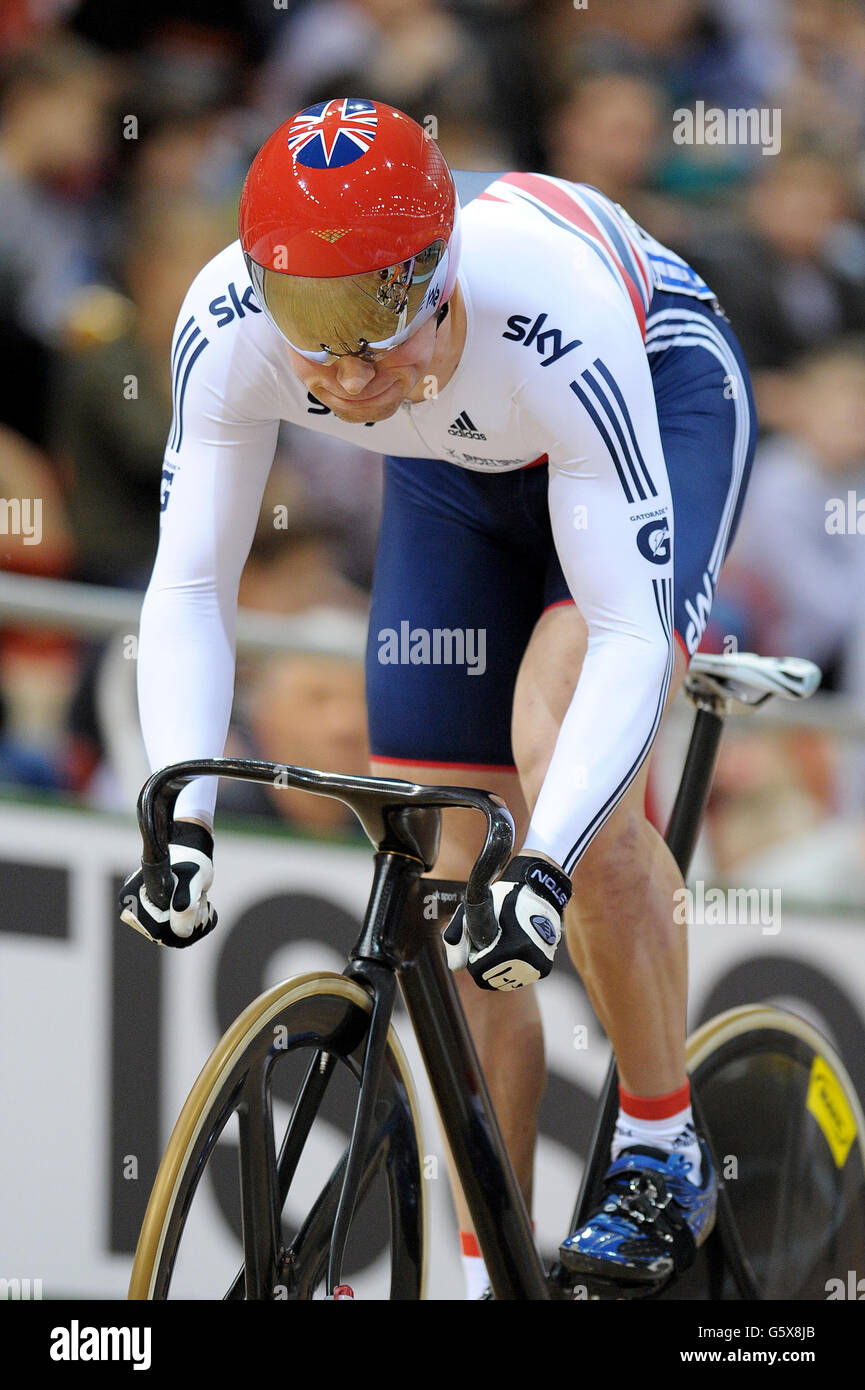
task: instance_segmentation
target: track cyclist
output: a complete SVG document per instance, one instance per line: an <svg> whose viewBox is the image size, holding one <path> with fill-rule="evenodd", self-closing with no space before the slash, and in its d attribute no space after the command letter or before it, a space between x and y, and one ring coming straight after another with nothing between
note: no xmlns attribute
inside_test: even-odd
<svg viewBox="0 0 865 1390"><path fill-rule="evenodd" d="M718 1180L692 1118L686 1069L686 935L673 918L679 870L644 810L648 757L663 717L700 642L748 482L756 428L747 370L734 335L709 286L596 188L530 172L451 173L435 143L404 113L368 99L334 98L298 112L268 137L249 170L240 202L239 235L195 277L178 317L171 358L174 413L162 477L160 546L141 615L138 670L141 721L151 765L222 754L232 705L237 593L282 420L381 452L386 457L384 503L371 605L366 682L373 772L420 782L481 786L503 797L515 820L518 852L493 890L500 933L487 951L470 952L458 903L478 847L476 819L451 811L422 912L437 917L506 1142L530 1210L537 1109L544 1084L544 1043L533 983L549 973L562 932L617 1059L621 1102L602 1204L586 1224L563 1239L560 1257L571 1271L629 1281L654 1281L685 1267L714 1224ZM124 920L159 943L185 947L210 932L215 788L211 779L190 783L178 801L170 851L177 885L169 912L149 905L138 872L124 885ZM468 1297L483 1297L487 1280L464 1200L456 1193Z"/></svg>

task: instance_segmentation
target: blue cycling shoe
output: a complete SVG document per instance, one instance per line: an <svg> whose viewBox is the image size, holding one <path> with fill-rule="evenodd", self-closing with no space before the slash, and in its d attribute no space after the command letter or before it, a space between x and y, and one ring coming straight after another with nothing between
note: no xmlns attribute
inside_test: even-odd
<svg viewBox="0 0 865 1390"><path fill-rule="evenodd" d="M655 1282L685 1270L715 1225L718 1184L708 1150L701 1139L703 1185L697 1186L687 1177L692 1164L681 1155L651 1148L627 1149L610 1165L604 1180L604 1200L590 1219L563 1242L559 1251L561 1262L570 1271L602 1278L633 1282Z"/></svg>

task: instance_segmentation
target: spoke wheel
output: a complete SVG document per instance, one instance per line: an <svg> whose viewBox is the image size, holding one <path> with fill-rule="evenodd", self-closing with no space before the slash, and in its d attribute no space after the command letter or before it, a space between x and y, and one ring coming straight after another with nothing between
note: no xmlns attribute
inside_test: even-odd
<svg viewBox="0 0 865 1390"><path fill-rule="evenodd" d="M238 1142L234 1182L243 1265L217 1294L188 1292L181 1296L258 1300L291 1300L329 1297L325 1284L330 1239L345 1165L345 1151L323 1167L311 1154L321 1131L333 1146L334 1135L350 1129L357 1096L372 1002L359 983L337 974L314 974L288 980L263 993L229 1028L202 1069L171 1135L152 1190L135 1257L129 1291L130 1299L168 1299L179 1255L195 1274L197 1256L183 1247L190 1214L207 1172L232 1170L219 1140L236 1115ZM376 1108L376 1124L366 1161L356 1209L358 1227L366 1226L384 1246L377 1265L384 1279L381 1297L395 1299L423 1298L426 1209L419 1116L410 1073L398 1039L391 1028ZM316 1193L297 1214L297 1185L302 1170L308 1187L311 1170ZM352 1259L363 1262L364 1254L349 1243L345 1280L351 1284ZM328 1108L333 1101L341 1108L338 1130ZM203 1285L207 1260L199 1259ZM283 1138L277 1148L275 1119Z"/></svg>

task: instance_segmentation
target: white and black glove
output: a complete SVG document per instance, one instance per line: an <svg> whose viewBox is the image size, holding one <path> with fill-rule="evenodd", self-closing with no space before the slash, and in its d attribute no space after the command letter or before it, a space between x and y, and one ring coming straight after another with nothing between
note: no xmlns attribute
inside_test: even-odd
<svg viewBox="0 0 865 1390"><path fill-rule="evenodd" d="M169 847L169 854L174 885L169 909L161 910L151 903L144 885L142 868L138 869L125 880L119 895L122 921L140 932L154 943L183 948L196 942L213 930L217 923L217 913L206 898L213 879L213 839L211 833L201 825L192 822L176 821L172 824Z"/></svg>
<svg viewBox="0 0 865 1390"><path fill-rule="evenodd" d="M452 972L466 967L479 988L508 991L520 988L549 975L562 932L562 914L572 894L570 878L557 866L531 856L516 856L503 875L491 888L494 912L499 926L498 934L491 945L481 950L473 948L466 929L464 903L460 905L444 932L448 963Z"/></svg>

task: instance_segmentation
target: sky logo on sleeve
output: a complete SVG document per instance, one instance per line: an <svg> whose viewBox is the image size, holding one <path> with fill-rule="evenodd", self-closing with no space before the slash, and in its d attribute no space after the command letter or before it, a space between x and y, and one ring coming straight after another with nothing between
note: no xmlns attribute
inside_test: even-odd
<svg viewBox="0 0 865 1390"><path fill-rule="evenodd" d="M210 312L217 320L217 327L220 328L233 321L235 317L242 319L247 312L258 314L262 312L261 308L257 302L252 285L248 285L240 296L233 281L228 286L226 294L213 299L208 306ZM227 302L230 298L231 304Z"/></svg>

